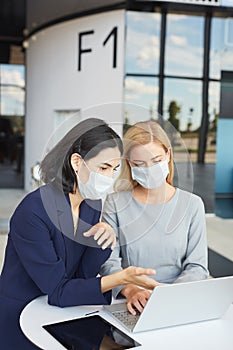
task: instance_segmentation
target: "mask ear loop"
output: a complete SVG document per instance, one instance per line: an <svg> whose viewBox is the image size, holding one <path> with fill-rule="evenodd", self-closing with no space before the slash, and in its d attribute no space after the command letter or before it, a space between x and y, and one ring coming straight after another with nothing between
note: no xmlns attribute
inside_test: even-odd
<svg viewBox="0 0 233 350"><path fill-rule="evenodd" d="M77 150L75 150L75 153L77 153L81 156L82 160L83 158L81 155L81 139L79 143L77 146ZM75 174L78 175L78 170L75 170Z"/></svg>

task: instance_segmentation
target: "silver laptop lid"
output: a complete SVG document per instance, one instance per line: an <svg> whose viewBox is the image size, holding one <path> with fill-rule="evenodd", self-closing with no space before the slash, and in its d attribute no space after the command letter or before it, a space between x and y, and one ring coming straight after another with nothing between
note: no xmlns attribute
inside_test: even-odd
<svg viewBox="0 0 233 350"><path fill-rule="evenodd" d="M134 332L138 332L160 328L184 324L202 321L219 318L224 314L233 301L233 276L225 277L205 280L192 282L162 285L155 288L140 317L133 331Z"/></svg>

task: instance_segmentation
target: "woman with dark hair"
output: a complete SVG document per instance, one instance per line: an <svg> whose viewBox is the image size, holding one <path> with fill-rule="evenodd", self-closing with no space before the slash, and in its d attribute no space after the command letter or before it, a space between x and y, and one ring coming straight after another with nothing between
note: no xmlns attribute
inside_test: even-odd
<svg viewBox="0 0 233 350"><path fill-rule="evenodd" d="M120 137L102 120L91 118L78 124L50 151L41 163L41 177L45 184L27 195L17 207L11 219L4 264L0 280L0 338L1 346L4 350L21 349L25 350L38 349L23 334L19 325L20 314L25 305L35 298L41 295L48 295L48 303L54 305L62 307L78 305L109 304L111 300L111 289L117 286L133 283L152 290L156 286L156 281L146 276L154 274L154 270L142 268L131 267L108 276L98 277L100 266L108 259L115 244L115 234L112 228L106 223L99 222L103 200L112 187L114 179L114 173L118 167L122 151L122 143Z"/></svg>

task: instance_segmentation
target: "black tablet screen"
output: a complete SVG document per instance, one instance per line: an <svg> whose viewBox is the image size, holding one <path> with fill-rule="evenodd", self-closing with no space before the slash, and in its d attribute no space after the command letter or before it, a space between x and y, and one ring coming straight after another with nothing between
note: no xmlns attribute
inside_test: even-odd
<svg viewBox="0 0 233 350"><path fill-rule="evenodd" d="M142 345L133 339L109 323L98 315L88 317L76 319L53 324L45 325L42 327L45 329L63 345L65 349L72 350L107 350L128 349Z"/></svg>

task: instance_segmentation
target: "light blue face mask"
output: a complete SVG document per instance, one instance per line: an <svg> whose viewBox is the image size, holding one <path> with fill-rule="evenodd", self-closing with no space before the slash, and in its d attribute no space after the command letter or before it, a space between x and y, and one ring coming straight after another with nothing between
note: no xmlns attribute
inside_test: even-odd
<svg viewBox="0 0 233 350"><path fill-rule="evenodd" d="M111 178L90 170L86 163L85 163L87 167L89 170L89 177L86 183L84 185L79 179L78 181L78 185L81 196L85 199L91 199L93 200L102 199L103 202L109 193L113 192L113 186L115 179L116 178Z"/></svg>
<svg viewBox="0 0 233 350"><path fill-rule="evenodd" d="M168 161L164 160L150 167L131 167L131 172L133 180L137 181L141 186L148 189L152 189L160 187L166 180L167 176L169 173Z"/></svg>

